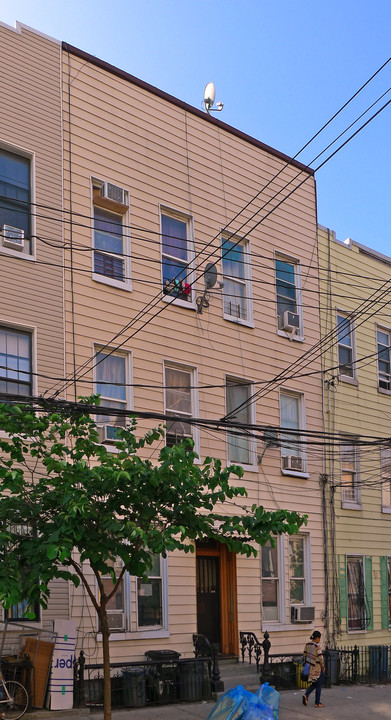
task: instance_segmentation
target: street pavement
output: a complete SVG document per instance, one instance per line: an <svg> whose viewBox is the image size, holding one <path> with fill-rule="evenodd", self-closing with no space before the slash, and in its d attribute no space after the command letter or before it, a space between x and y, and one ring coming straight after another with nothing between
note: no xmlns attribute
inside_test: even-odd
<svg viewBox="0 0 391 720"><path fill-rule="evenodd" d="M391 720L391 686L382 686L351 685L346 687L336 686L329 689L323 689L321 699L324 704L323 708L314 708L314 692L310 697L306 708L302 703L303 690L281 691L279 720L311 720L320 716L323 720ZM214 705L214 702L202 702L117 710L112 710L112 720L206 720ZM26 720L85 720L103 720L103 712L97 711L90 712L89 709L77 709L68 711L35 711L26 715Z"/></svg>

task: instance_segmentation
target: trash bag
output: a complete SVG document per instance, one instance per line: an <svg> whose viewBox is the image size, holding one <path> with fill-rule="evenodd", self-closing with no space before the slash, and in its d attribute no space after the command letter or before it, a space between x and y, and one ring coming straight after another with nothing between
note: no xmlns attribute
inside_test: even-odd
<svg viewBox="0 0 391 720"><path fill-rule="evenodd" d="M270 686L268 682L265 682L257 691L255 694L260 702L272 708L274 716L274 720L278 720L279 713L279 709L280 693L274 688Z"/></svg>
<svg viewBox="0 0 391 720"><path fill-rule="evenodd" d="M242 720L243 714L253 696L253 694L247 691L240 685L226 691L218 701L211 712L208 716L207 720Z"/></svg>
<svg viewBox="0 0 391 720"><path fill-rule="evenodd" d="M258 701L256 704L252 703L247 709L242 716L242 720L275 720L274 712L272 708L264 703Z"/></svg>

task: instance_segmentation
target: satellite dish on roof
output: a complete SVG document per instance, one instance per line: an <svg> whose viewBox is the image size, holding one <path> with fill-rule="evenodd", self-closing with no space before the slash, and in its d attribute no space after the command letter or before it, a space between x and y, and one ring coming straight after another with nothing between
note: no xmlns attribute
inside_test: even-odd
<svg viewBox="0 0 391 720"><path fill-rule="evenodd" d="M207 263L204 273L205 286L207 290L214 287L217 281L217 269L215 263Z"/></svg>
<svg viewBox="0 0 391 720"><path fill-rule="evenodd" d="M206 112L209 114L212 110L214 112L221 111L224 107L222 102L218 102L215 109L213 107L215 100L215 87L213 82L209 82L206 86L204 92L204 98L203 100Z"/></svg>

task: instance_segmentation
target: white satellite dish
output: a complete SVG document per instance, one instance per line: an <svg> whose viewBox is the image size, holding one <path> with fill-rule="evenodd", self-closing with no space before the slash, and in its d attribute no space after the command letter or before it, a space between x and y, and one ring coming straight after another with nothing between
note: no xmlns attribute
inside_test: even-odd
<svg viewBox="0 0 391 720"><path fill-rule="evenodd" d="M204 92L204 100L205 110L209 113L215 101L215 87L213 82L209 82L206 86Z"/></svg>

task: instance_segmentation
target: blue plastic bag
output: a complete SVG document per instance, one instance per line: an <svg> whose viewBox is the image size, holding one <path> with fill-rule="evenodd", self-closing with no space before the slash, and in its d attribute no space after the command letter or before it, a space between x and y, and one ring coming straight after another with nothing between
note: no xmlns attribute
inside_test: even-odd
<svg viewBox="0 0 391 720"><path fill-rule="evenodd" d="M253 694L247 691L240 685L239 685L224 693L220 699L219 699L211 712L208 716L207 720L242 720L243 714L252 698Z"/></svg>
<svg viewBox="0 0 391 720"><path fill-rule="evenodd" d="M278 720L279 713L279 709L280 693L274 688L270 686L268 682L265 682L255 693L259 701L259 703L263 703L271 708L273 712L274 720Z"/></svg>
<svg viewBox="0 0 391 720"><path fill-rule="evenodd" d="M258 701L258 702L250 705L244 713L242 720L275 720L274 712L272 708L264 703Z"/></svg>

